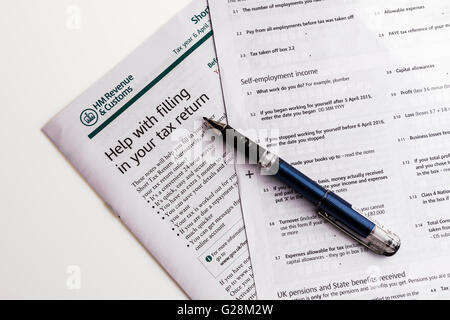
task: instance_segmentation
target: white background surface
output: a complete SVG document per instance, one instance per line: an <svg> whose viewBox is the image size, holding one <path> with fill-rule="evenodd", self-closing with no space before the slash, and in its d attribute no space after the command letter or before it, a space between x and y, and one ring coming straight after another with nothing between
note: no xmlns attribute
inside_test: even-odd
<svg viewBox="0 0 450 320"><path fill-rule="evenodd" d="M114 298L185 299L186 295L103 203L100 199L40 131L41 127L53 116L125 57L171 17L188 4L190 0L128 0L2 0L0 15L0 103L0 215L0 299L54 298L67 299ZM68 266L79 266L81 273L80 290L70 290L67 285Z"/></svg>

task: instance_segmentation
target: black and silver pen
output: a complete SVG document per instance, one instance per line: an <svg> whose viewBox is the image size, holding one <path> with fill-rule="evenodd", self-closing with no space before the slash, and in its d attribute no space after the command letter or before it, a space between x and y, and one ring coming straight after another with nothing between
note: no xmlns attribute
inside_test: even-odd
<svg viewBox="0 0 450 320"><path fill-rule="evenodd" d="M327 190L311 179L280 158L249 139L230 126L204 117L204 119L210 127L218 131L225 139L227 144L231 144L240 151L245 152L246 157L253 158L252 162L273 173L274 176L293 189L316 206L319 215L351 237L377 254L381 254L387 256L392 256L398 251L401 242L397 235L385 229L381 226L373 222L351 207L352 205L331 191Z"/></svg>

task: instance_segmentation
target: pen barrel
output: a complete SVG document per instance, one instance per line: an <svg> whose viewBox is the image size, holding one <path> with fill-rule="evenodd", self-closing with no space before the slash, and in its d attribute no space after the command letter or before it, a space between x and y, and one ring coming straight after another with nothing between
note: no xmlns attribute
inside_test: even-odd
<svg viewBox="0 0 450 320"><path fill-rule="evenodd" d="M332 217L351 230L355 232L360 236L364 238L368 236L375 227L375 224L363 216L352 208L351 204L332 192L328 191L317 183L281 159L279 159L279 166L277 174L276 174L279 179L299 193L306 199L312 202L321 211Z"/></svg>
<svg viewBox="0 0 450 320"><path fill-rule="evenodd" d="M306 199L313 203L316 206L320 204L321 200L327 196L327 190L283 160L279 158L278 161L278 170L276 174L277 178L282 181L300 194Z"/></svg>
<svg viewBox="0 0 450 320"><path fill-rule="evenodd" d="M375 228L375 224L371 221L352 208L352 206L347 202L334 193L330 192L324 200L320 204L319 210L326 213L354 232L356 232L360 237L367 238Z"/></svg>

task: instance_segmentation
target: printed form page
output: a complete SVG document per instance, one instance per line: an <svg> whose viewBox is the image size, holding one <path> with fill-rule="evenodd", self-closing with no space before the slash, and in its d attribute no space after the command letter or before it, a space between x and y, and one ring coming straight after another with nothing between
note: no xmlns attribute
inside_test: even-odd
<svg viewBox="0 0 450 320"><path fill-rule="evenodd" d="M210 8L229 124L244 133L258 134L260 141L304 173L341 196L367 216L397 233L402 240L402 247L394 257L375 256L317 216L314 208L272 177L263 176L255 167L237 166L242 205L258 298L263 299L385 299L450 298L450 62L448 58L450 38L450 2L434 0L384 1L332 0L297 1L281 0L258 1L210 0Z"/></svg>
<svg viewBox="0 0 450 320"><path fill-rule="evenodd" d="M210 151L213 145L204 140L205 127L201 117L225 118L222 95L207 4L205 0L195 0L110 72L91 87L49 122L43 129L60 150L120 219L161 264L192 299L252 299L256 296L240 205L236 175L231 157L214 157Z"/></svg>

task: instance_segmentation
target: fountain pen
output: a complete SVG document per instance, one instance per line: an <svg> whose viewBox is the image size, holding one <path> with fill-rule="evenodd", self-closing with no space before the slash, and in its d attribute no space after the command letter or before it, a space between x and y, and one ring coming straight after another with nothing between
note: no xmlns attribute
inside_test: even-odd
<svg viewBox="0 0 450 320"><path fill-rule="evenodd" d="M301 195L305 199L314 204L319 215L349 236L375 253L387 256L391 256L395 254L401 246L400 238L395 234L375 222L373 222L353 208L351 204L331 191L326 189L302 173L282 159L251 140L237 131L227 124L221 123L207 118L203 118L210 127L223 136L226 144L231 145L240 152L245 152L245 156L249 163L258 165L263 169L272 174L281 181Z"/></svg>

